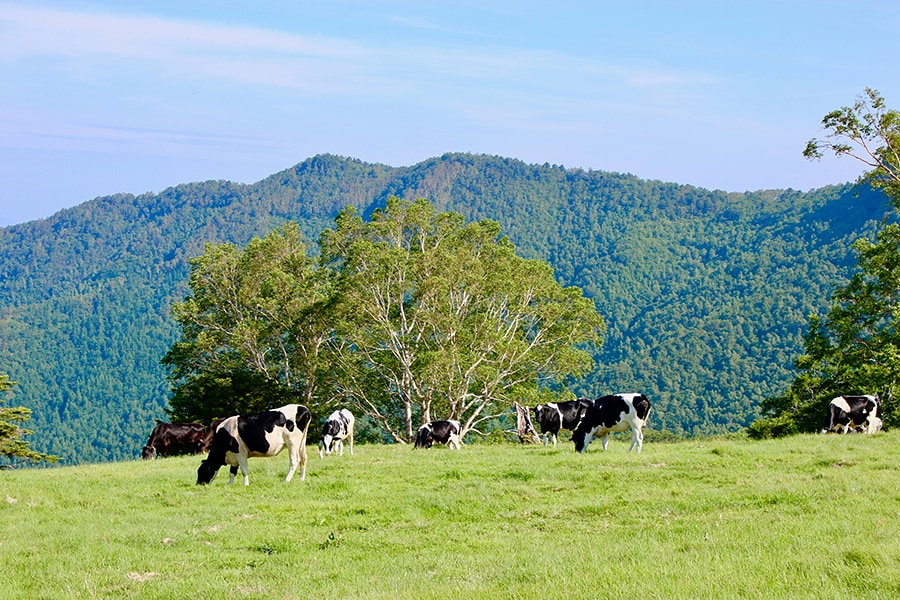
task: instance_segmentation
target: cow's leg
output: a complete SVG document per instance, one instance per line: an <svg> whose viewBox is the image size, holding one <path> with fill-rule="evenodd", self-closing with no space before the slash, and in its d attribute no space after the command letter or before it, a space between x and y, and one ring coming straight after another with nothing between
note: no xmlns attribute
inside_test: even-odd
<svg viewBox="0 0 900 600"><path fill-rule="evenodd" d="M287 483L291 481L298 466L300 461L299 448L296 444L289 447L290 468L284 481Z"/></svg>
<svg viewBox="0 0 900 600"><path fill-rule="evenodd" d="M455 446L457 450L461 450L461 443L459 435L454 433L450 435L449 442L448 444L451 449Z"/></svg>
<svg viewBox="0 0 900 600"><path fill-rule="evenodd" d="M637 453L640 453L642 448L643 435L640 428L632 428L632 441L629 450L630 453L635 448Z"/></svg>
<svg viewBox="0 0 900 600"><path fill-rule="evenodd" d="M557 438L557 434L556 432L552 432L551 434L553 443L553 447L556 448L558 439Z"/></svg>
<svg viewBox="0 0 900 600"><path fill-rule="evenodd" d="M343 456L343 440L339 439L335 442L335 448L338 452L341 457Z"/></svg>
<svg viewBox="0 0 900 600"><path fill-rule="evenodd" d="M603 451L606 451L607 449L609 438L609 434L608 432L603 434L601 438L601 442Z"/></svg>
<svg viewBox="0 0 900 600"><path fill-rule="evenodd" d="M348 433L349 445L350 455L353 455L353 444L354 424L351 424L349 428Z"/></svg>
<svg viewBox="0 0 900 600"><path fill-rule="evenodd" d="M235 478L238 470L238 467L239 466L235 465L230 467L230 478L228 482L228 486L229 485L233 484Z"/></svg>
<svg viewBox="0 0 900 600"><path fill-rule="evenodd" d="M323 448L324 446L324 442L320 441L318 445L318 453L321 459L322 458L324 457L324 452Z"/></svg>
<svg viewBox="0 0 900 600"><path fill-rule="evenodd" d="M237 457L238 464L243 476L243 482L245 486L249 486L249 468L248 461L247 457L242 454L238 454ZM232 466L232 482L238 468L233 467Z"/></svg>
<svg viewBox="0 0 900 600"><path fill-rule="evenodd" d="M306 435L304 431L304 435L302 439L299 444L300 450L300 480L304 482L306 473L307 457L308 459L306 448Z"/></svg>

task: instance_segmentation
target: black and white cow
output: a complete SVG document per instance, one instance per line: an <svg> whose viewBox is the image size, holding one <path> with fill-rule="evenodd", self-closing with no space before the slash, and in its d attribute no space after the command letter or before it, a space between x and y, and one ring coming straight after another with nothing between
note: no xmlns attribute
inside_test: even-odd
<svg viewBox="0 0 900 600"><path fill-rule="evenodd" d="M415 448L431 448L435 442L442 444L448 445L451 449L455 446L457 450L461 450L460 427L460 422L453 420L439 420L423 424L417 431L415 443Z"/></svg>
<svg viewBox="0 0 900 600"><path fill-rule="evenodd" d="M822 433L835 432L847 433L859 428L866 433L875 433L880 427L881 421L877 416L879 399L877 395L845 396L834 397L829 404L825 421L823 426Z"/></svg>
<svg viewBox="0 0 900 600"><path fill-rule="evenodd" d="M632 432L632 440L628 451L635 450L641 452L643 439L642 428L646 422L651 408L649 400L643 394L630 393L605 396L597 399L587 410L583 419L573 433L572 438L575 444L576 451L583 453L593 438L597 437L601 439L603 450L607 449L609 433L626 431L630 428Z"/></svg>
<svg viewBox="0 0 900 600"><path fill-rule="evenodd" d="M561 428L574 431L584 416L588 408L593 404L592 400L585 398L580 398L575 400L541 405L537 405L534 409L536 420L540 428L543 439L544 446L548 445L548 437L552 437L553 447L557 446L557 437Z"/></svg>
<svg viewBox="0 0 900 600"><path fill-rule="evenodd" d="M229 484L233 483L239 467L243 475L245 485L249 485L248 457L268 457L278 455L284 448L288 448L290 456L290 468L285 481L290 482L299 465L300 471L300 481L304 480L307 460L306 441L311 415L307 407L297 404L290 404L279 408L253 414L233 416L226 419L219 424L213 437L208 456L199 466L197 484L206 484L212 481L220 468L226 464L231 466Z"/></svg>
<svg viewBox="0 0 900 600"><path fill-rule="evenodd" d="M341 457L343 454L344 441L346 438L349 442L350 455L353 455L353 437L355 418L353 414L347 409L341 409L332 413L328 418L323 426L322 439L319 444L319 454L320 458L331 454L332 450L337 451Z"/></svg>

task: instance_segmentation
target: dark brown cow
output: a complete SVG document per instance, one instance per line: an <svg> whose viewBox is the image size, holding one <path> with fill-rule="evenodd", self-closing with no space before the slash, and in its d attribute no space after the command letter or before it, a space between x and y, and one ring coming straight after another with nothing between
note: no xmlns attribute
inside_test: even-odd
<svg viewBox="0 0 900 600"><path fill-rule="evenodd" d="M207 428L206 433L201 443L201 453L207 453L209 450L212 443L215 432L218 427L225 419L223 418L219 418L212 421L209 427Z"/></svg>
<svg viewBox="0 0 900 600"><path fill-rule="evenodd" d="M170 455L193 454L199 454L206 450L204 442L209 429L201 423L177 423L157 422L142 452L143 459L152 459L156 457L165 457Z"/></svg>

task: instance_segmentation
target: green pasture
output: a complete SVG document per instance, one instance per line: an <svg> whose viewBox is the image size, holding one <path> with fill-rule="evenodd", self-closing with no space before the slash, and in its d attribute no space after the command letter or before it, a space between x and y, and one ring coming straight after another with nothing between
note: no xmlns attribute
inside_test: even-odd
<svg viewBox="0 0 900 600"><path fill-rule="evenodd" d="M568 441L556 449L512 444L469 444L459 452L440 447L425 451L402 446L357 445L355 456L319 458L311 447L306 480L284 484L288 456L250 460L250 486L227 486L227 468L207 487L194 484L200 456L0 472L0 598L46 599L93 598L213 599L302 598L900 598L900 431L868 436L801 436L758 443L736 438L645 444L641 455L627 453L628 437L614 440L605 454L596 441L584 455L577 455Z"/></svg>

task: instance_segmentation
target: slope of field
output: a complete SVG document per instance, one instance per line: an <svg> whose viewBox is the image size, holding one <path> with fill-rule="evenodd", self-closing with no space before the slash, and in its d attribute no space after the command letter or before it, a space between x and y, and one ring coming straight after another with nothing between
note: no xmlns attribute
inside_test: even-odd
<svg viewBox="0 0 900 600"><path fill-rule="evenodd" d="M511 445L466 445L460 453L442 448L416 452L409 447L358 445L354 456L319 458L311 451L307 480L283 483L288 458L251 459L250 487L228 486L226 469L208 487L194 485L199 456L0 473L0 598L499 598L725 598L900 598L900 431L871 436L803 436L757 443L739 439L710 439L646 444L641 455L626 453L627 437L614 440L605 454L596 443L580 456L565 442L557 449Z"/></svg>

